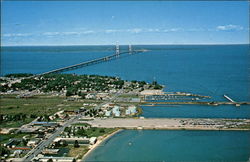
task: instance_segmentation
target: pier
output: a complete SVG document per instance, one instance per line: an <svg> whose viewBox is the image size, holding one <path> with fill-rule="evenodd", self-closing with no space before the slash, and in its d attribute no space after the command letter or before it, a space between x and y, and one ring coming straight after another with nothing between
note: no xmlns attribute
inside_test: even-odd
<svg viewBox="0 0 250 162"><path fill-rule="evenodd" d="M78 64L68 66L56 69L46 72L40 74L38 75L42 75L54 73L59 73L67 71L73 70L84 67L108 61L119 58L122 56L126 55L130 55L140 53L148 51L146 50L132 50L132 46L130 44L129 46L129 50L124 52L120 52L120 49L118 44L116 45L115 54L92 60L83 62Z"/></svg>
<svg viewBox="0 0 250 162"><path fill-rule="evenodd" d="M214 101L210 102L202 101L181 101L165 102L158 102L142 101L141 104L145 104L142 106L155 106L162 105L160 106L165 105L209 105L213 106L226 105L234 105L238 106L243 105L250 105L250 102L228 102Z"/></svg>
<svg viewBox="0 0 250 162"><path fill-rule="evenodd" d="M224 97L230 101L231 102L235 103L235 101L231 99L231 98L224 94Z"/></svg>

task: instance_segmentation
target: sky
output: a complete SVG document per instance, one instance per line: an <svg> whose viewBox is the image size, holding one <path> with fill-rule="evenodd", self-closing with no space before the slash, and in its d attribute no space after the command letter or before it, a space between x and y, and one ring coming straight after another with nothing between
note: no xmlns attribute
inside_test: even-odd
<svg viewBox="0 0 250 162"><path fill-rule="evenodd" d="M1 1L2 5L1 40L1 45L6 46L39 45L107 45L114 44L118 41L121 44L244 44L249 43L249 2L245 1L147 1L105 1L107 2L94 1Z"/></svg>

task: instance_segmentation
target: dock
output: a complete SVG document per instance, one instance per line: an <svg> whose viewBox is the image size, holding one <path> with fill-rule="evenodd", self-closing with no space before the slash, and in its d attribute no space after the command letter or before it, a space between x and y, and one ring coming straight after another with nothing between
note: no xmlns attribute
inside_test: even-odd
<svg viewBox="0 0 250 162"><path fill-rule="evenodd" d="M150 106L167 105L209 105L213 106L226 105L234 105L238 106L243 105L250 105L250 102L230 102L214 101L210 102L206 101L185 101L175 102L177 101L170 102L172 101L166 102L157 102L151 101L153 102L147 101L143 101L140 103L144 105L142 106Z"/></svg>
<svg viewBox="0 0 250 162"><path fill-rule="evenodd" d="M230 101L231 102L235 103L235 101L226 95L224 93L224 97Z"/></svg>

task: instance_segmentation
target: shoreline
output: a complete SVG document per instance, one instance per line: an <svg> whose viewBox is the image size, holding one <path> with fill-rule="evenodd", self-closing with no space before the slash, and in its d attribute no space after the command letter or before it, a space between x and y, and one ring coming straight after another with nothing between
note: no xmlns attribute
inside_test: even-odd
<svg viewBox="0 0 250 162"><path fill-rule="evenodd" d="M202 131L250 131L250 129L245 129L241 128L243 129L237 128L203 128L205 127L198 128L186 127L186 128L184 127L180 128L182 127L178 128L179 127L174 128L176 127L162 128L157 128L153 127L155 128L151 127L153 128L147 127L137 129L139 128L122 128L122 127L119 129L124 130L192 130L196 131L194 130L199 131L199 130Z"/></svg>
<svg viewBox="0 0 250 162"><path fill-rule="evenodd" d="M93 145L91 147L83 156L81 160L81 162L84 162L85 158L93 151L103 142L119 132L120 132L125 129L120 129L119 127L119 129L115 131L110 134L108 134L100 137L102 138L100 139Z"/></svg>

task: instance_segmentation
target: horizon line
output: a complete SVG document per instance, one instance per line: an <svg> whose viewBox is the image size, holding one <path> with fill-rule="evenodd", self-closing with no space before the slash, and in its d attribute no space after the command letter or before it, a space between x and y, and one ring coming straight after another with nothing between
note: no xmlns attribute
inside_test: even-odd
<svg viewBox="0 0 250 162"><path fill-rule="evenodd" d="M166 43L160 43L144 44L119 44L120 46L135 45L133 46L142 45L250 45L250 41L249 43L184 43L182 44L178 43L175 44L169 43L170 44ZM117 44L113 43L115 44L61 44L55 45L57 44L49 45L44 44L46 45L39 44L41 45L1 45L1 47L17 47L34 46L114 46Z"/></svg>

